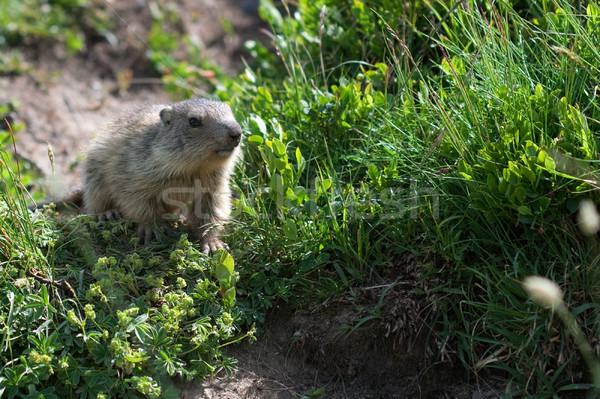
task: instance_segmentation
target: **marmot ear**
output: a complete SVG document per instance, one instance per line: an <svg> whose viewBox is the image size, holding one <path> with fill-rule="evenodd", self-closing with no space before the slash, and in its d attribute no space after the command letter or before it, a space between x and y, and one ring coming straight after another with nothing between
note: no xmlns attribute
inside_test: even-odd
<svg viewBox="0 0 600 399"><path fill-rule="evenodd" d="M159 115L162 121L165 125L169 125L171 122L171 114L172 108L169 106L167 106L160 111Z"/></svg>

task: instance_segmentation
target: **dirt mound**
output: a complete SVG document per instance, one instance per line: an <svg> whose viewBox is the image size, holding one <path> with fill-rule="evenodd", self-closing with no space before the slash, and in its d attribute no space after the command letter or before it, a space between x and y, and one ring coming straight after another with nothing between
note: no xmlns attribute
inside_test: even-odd
<svg viewBox="0 0 600 399"><path fill-rule="evenodd" d="M332 317L324 313L317 314L309 311L292 312L282 307L268 316L264 334L253 344L245 343L229 350L229 354L238 360L238 370L230 377L216 377L204 383L202 387L186 386L181 397L185 399L231 399L254 398L274 399L301 398L450 398L479 399L500 397L498 389L485 383L469 384L465 374L445 365L431 366L424 355L425 337L419 337L408 350L395 345L390 339L386 339L384 329L375 322L365 323L362 328L347 334L347 323L354 320L356 310L349 309Z"/></svg>
<svg viewBox="0 0 600 399"><path fill-rule="evenodd" d="M432 335L429 327L441 310L436 307L436 297L429 288L437 285L437 277L423 277L423 269L412 255L405 255L391 268L378 284L354 290L352 298L340 298L319 306L293 311L282 305L268 316L264 331L255 344L246 343L230 349L229 355L238 359L239 370L231 377L212 379L199 388L188 387L182 396L187 399L212 398L337 398L449 398L479 399L499 397L498 385L487 380L472 384L462 366L454 367L458 359L449 354L444 356L445 342L438 337Z"/></svg>

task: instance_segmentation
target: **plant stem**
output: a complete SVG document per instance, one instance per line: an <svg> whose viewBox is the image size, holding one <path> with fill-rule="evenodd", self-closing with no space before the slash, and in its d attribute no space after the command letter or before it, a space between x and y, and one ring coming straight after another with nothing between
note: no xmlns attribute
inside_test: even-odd
<svg viewBox="0 0 600 399"><path fill-rule="evenodd" d="M582 355L592 375L593 382L596 395L600 394L600 363L586 337L573 316L569 311L564 302L560 302L554 309L555 314L560 318L573 338L578 349Z"/></svg>

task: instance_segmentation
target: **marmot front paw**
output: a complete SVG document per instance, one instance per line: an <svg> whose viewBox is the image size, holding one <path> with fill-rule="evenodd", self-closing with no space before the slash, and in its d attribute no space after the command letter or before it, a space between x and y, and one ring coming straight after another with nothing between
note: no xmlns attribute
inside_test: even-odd
<svg viewBox="0 0 600 399"><path fill-rule="evenodd" d="M202 240L201 248L202 246L202 252L206 255L207 255L211 252L213 253L217 251L217 249L223 249L229 251L229 247L228 245L217 238L206 238Z"/></svg>

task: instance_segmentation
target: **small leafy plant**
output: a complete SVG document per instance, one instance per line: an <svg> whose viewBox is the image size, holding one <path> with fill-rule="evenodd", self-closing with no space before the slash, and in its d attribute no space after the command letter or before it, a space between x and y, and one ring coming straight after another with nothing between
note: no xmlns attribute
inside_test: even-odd
<svg viewBox="0 0 600 399"><path fill-rule="evenodd" d="M127 222L102 224L82 216L74 220L50 222L40 214L31 214L22 196L16 198L6 189L2 193L3 244L1 249L3 294L0 298L0 338L2 342L0 377L0 393L10 398L32 395L50 398L75 397L152 397L177 397L177 391L169 377L200 381L206 376L223 371L231 373L235 361L223 355L221 347L253 335L252 331L241 333L239 312L235 307L235 286L237 279L232 256L220 250L211 259L202 254L182 235L157 251L138 247L116 237L135 236ZM20 185L18 178L9 170L4 170L14 179L13 183Z"/></svg>

